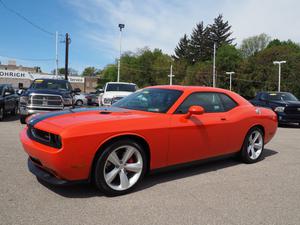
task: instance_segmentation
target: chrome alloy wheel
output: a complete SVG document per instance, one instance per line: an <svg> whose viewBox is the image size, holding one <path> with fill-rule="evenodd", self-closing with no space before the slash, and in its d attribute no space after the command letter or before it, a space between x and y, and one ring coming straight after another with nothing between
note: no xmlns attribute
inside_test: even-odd
<svg viewBox="0 0 300 225"><path fill-rule="evenodd" d="M104 178L107 185L111 188L117 191L123 191L128 189L134 185L139 179L142 173L143 167L143 159L141 154L138 149L133 146L128 145L124 145L117 148L109 154L106 160L104 167Z"/></svg>
<svg viewBox="0 0 300 225"><path fill-rule="evenodd" d="M263 137L261 133L257 130L255 130L249 135L247 151L250 158L250 159L255 160L261 155L263 148Z"/></svg>

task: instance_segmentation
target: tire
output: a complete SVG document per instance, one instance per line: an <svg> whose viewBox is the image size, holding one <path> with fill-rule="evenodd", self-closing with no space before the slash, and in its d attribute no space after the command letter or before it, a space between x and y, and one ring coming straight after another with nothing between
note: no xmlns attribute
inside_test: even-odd
<svg viewBox="0 0 300 225"><path fill-rule="evenodd" d="M20 114L20 123L22 124L26 124L26 116L21 116Z"/></svg>
<svg viewBox="0 0 300 225"><path fill-rule="evenodd" d="M11 115L16 116L14 115L18 115L19 111L19 108L17 104L14 109L11 111Z"/></svg>
<svg viewBox="0 0 300 225"><path fill-rule="evenodd" d="M3 107L0 107L0 120L1 122L4 118L4 111Z"/></svg>
<svg viewBox="0 0 300 225"><path fill-rule="evenodd" d="M113 143L106 148L104 150L96 160L96 163L94 169L94 182L97 188L102 191L105 195L109 196L113 196L122 195L131 192L138 184L143 178L145 174L147 167L147 158L145 152L141 146L136 142L132 140L128 139L123 139L125 140L120 140Z"/></svg>
<svg viewBox="0 0 300 225"><path fill-rule="evenodd" d="M242 161L249 164L252 163L259 161L262 156L264 148L264 136L263 132L260 128L256 127L254 127L250 129L245 138L242 148L241 153L241 157Z"/></svg>
<svg viewBox="0 0 300 225"><path fill-rule="evenodd" d="M75 103L76 106L82 106L83 105L83 101L81 100L77 100Z"/></svg>

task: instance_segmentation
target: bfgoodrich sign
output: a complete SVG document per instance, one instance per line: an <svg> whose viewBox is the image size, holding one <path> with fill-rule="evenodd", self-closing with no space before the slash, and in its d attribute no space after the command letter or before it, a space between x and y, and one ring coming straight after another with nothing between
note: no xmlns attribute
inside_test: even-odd
<svg viewBox="0 0 300 225"><path fill-rule="evenodd" d="M0 70L0 78L4 78L19 79L27 79L31 80L38 79L62 79L65 77L60 76L56 77L55 75L48 74L28 73L30 72L16 71L4 70ZM68 80L72 83L84 83L84 77L74 76L68 76Z"/></svg>

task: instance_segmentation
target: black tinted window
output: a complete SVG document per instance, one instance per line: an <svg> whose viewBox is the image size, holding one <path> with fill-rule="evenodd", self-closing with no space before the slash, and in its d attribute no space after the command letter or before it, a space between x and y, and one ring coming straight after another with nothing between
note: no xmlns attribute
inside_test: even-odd
<svg viewBox="0 0 300 225"><path fill-rule="evenodd" d="M115 83L111 83L107 85L106 90L107 91L119 91L134 92L136 91L136 85L130 84L121 84Z"/></svg>
<svg viewBox="0 0 300 225"><path fill-rule="evenodd" d="M219 95L218 93L202 92L198 92L200 93L194 93L187 97L184 101L175 112L176 113L184 114L188 112L188 109L192 106L201 106L204 108L205 112L224 112L224 108Z"/></svg>
<svg viewBox="0 0 300 225"><path fill-rule="evenodd" d="M224 94L219 94L220 97L222 101L224 109L226 110L224 111L228 111L232 109L237 106L237 103L228 96Z"/></svg>

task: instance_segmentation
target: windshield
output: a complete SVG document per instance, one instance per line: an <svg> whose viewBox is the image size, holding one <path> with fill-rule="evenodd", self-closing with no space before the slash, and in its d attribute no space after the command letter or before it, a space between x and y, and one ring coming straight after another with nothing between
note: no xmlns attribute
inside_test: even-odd
<svg viewBox="0 0 300 225"><path fill-rule="evenodd" d="M38 79L40 80L35 80L32 84L30 88L35 89L43 89L60 90L71 90L71 87L67 80L46 80Z"/></svg>
<svg viewBox="0 0 300 225"><path fill-rule="evenodd" d="M171 106L175 103L182 93L182 91L176 90L165 89L151 88L146 88L148 89L143 89L124 98L113 104L113 106L128 109L138 110L151 112L164 113L168 111Z"/></svg>
<svg viewBox="0 0 300 225"><path fill-rule="evenodd" d="M289 93L270 93L269 96L269 100L274 101L298 101L298 100L293 94Z"/></svg>
<svg viewBox="0 0 300 225"><path fill-rule="evenodd" d="M110 91L118 91L131 92L135 92L136 90L136 85L132 84L125 84L113 83L109 83L111 84L107 84L106 90L107 92Z"/></svg>

